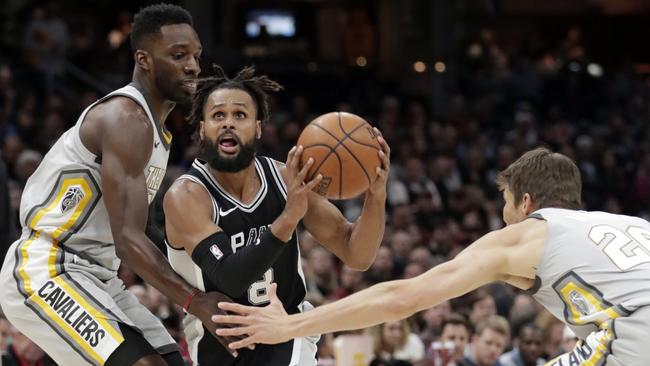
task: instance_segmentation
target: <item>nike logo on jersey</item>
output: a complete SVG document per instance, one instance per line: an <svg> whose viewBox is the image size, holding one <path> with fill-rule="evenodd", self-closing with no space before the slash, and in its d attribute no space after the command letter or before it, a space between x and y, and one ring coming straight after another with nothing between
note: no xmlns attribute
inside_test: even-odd
<svg viewBox="0 0 650 366"><path fill-rule="evenodd" d="M155 142L154 143L154 147L157 148L160 144L161 143L157 141Z"/></svg>
<svg viewBox="0 0 650 366"><path fill-rule="evenodd" d="M221 216L225 216L229 214L238 208L236 207L234 207L228 210L224 211L220 208L219 209L219 215Z"/></svg>

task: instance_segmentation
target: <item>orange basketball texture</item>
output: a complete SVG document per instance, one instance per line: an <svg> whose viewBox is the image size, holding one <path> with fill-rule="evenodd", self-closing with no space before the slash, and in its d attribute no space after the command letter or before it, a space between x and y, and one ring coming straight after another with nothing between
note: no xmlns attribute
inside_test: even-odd
<svg viewBox="0 0 650 366"><path fill-rule="evenodd" d="M297 144L304 147L301 160L302 167L310 157L314 159L314 163L308 173L307 180L311 179L319 173L323 175L323 179L315 191L320 194L330 199L340 200L353 198L366 191L377 176L376 169L381 163L377 152L381 149L376 133L371 125L362 118L354 114L343 112L331 112L318 117L305 127L300 136Z"/></svg>

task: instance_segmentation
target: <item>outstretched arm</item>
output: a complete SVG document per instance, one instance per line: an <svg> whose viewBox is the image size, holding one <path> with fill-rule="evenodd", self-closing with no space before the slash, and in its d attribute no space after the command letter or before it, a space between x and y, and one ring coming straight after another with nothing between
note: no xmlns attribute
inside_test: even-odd
<svg viewBox="0 0 650 366"><path fill-rule="evenodd" d="M240 328L219 329L216 334L225 335L239 335L248 334L248 338L230 345L236 349L254 343L278 343L293 338L307 336L321 333L363 328L388 321L400 319L444 301L464 294L492 281L499 280L510 275L519 275L518 260L522 252L515 245L521 238L522 228L514 225L498 231L492 232L482 237L454 259L438 266L415 278L381 283L343 299L304 313L287 316L278 306L279 301L276 296L270 305L265 308L244 307L238 304L220 303L220 308L240 315L213 316L215 322L225 324L239 324Z"/></svg>
<svg viewBox="0 0 650 366"><path fill-rule="evenodd" d="M381 163L375 172L376 178L366 194L361 214L354 223L348 222L338 209L325 198L315 193L311 193L308 211L303 220L304 225L315 238L332 252L348 266L358 270L367 270L373 262L384 234L385 224L386 185L390 168L390 148L377 129L375 129L381 149L377 152Z"/></svg>

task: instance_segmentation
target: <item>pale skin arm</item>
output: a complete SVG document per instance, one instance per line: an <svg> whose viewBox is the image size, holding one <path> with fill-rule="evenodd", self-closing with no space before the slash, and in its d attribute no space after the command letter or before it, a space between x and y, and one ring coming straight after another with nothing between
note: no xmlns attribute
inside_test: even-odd
<svg viewBox="0 0 650 366"><path fill-rule="evenodd" d="M265 308L246 307L234 304L220 303L219 308L239 314L213 317L214 322L225 324L237 324L240 328L218 329L217 335L239 335L248 334L248 338L232 343L230 347L236 349L254 343L279 343L290 339L323 333L363 328L389 321L401 319L446 300L462 295L490 282L521 277L531 283L535 272L534 267L537 263L546 235L544 222L531 219L485 235L474 243L454 259L436 267L415 278L381 283L343 299L307 312L289 316L284 313L278 299L274 296L275 286L271 287L272 303Z"/></svg>
<svg viewBox="0 0 650 366"><path fill-rule="evenodd" d="M337 256L345 265L358 270L367 270L373 262L384 234L385 222L386 184L390 167L390 148L380 133L375 127L381 149L378 153L381 163L375 172L377 177L366 194L361 214L357 220L353 223L348 222L338 209L325 198L310 191L308 210L303 219L303 223L308 231L313 235L315 239Z"/></svg>

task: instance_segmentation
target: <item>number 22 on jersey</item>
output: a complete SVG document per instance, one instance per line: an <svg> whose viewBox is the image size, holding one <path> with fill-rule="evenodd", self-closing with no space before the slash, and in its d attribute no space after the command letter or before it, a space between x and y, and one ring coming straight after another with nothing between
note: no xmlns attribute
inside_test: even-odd
<svg viewBox="0 0 650 366"><path fill-rule="evenodd" d="M650 262L650 231L640 227L631 226L625 232L609 225L597 225L592 227L588 235L591 240L598 245L617 267L619 267L622 271L626 271L638 265Z"/></svg>

